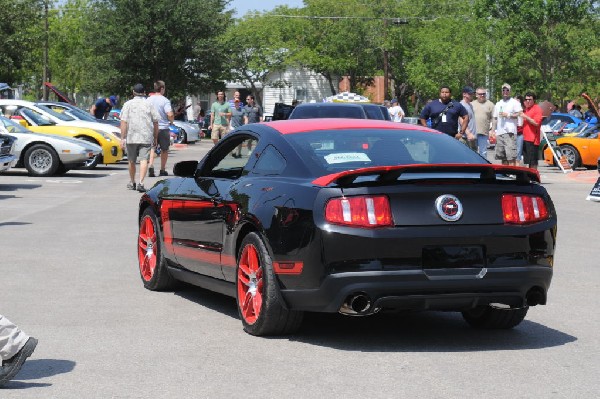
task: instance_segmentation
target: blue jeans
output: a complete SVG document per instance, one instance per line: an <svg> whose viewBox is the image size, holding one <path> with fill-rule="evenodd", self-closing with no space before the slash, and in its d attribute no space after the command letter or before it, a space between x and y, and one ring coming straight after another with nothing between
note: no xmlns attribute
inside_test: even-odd
<svg viewBox="0 0 600 399"><path fill-rule="evenodd" d="M520 162L521 161L523 160L523 134L519 134L521 135L517 135L517 156L516 160Z"/></svg>
<svg viewBox="0 0 600 399"><path fill-rule="evenodd" d="M483 157L487 159L488 136L484 135L477 135L477 139L478 153Z"/></svg>

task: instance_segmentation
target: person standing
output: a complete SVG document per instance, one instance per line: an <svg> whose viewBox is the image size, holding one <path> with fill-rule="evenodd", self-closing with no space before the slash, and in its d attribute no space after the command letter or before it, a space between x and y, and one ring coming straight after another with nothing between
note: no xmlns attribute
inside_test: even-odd
<svg viewBox="0 0 600 399"><path fill-rule="evenodd" d="M263 121L263 115L261 106L255 103L255 99L253 95L248 95L246 99L247 104L244 108L243 113L244 124L258 123ZM233 157L241 158L242 144L238 144L237 151ZM248 140L247 144L249 154L252 150L252 140Z"/></svg>
<svg viewBox="0 0 600 399"><path fill-rule="evenodd" d="M474 151L477 151L476 132L476 123L473 110L472 103L474 91L472 87L467 86L462 89L462 99L460 103L467 111L468 115L468 121L466 130L460 140L462 142ZM460 117L458 122L462 122L463 117Z"/></svg>
<svg viewBox="0 0 600 399"><path fill-rule="evenodd" d="M390 116L392 121L398 123L402 122L402 118L406 115L405 114L403 110L399 104L398 100L395 98L391 100L391 106L388 110Z"/></svg>
<svg viewBox="0 0 600 399"><path fill-rule="evenodd" d="M538 168L538 150L541 140L541 126L543 118L543 112L540 106L535 103L536 98L535 94L531 92L526 92L524 99L524 105L525 109L522 114L523 122L523 162L528 165L529 168L536 169Z"/></svg>
<svg viewBox="0 0 600 399"><path fill-rule="evenodd" d="M486 89L482 87L478 87L475 92L477 101L471 102L475 119L476 136L478 152L481 156L487 159L487 149L489 141L489 134L493 117L494 105L487 97L487 93Z"/></svg>
<svg viewBox="0 0 600 399"><path fill-rule="evenodd" d="M145 90L143 85L139 83L133 86L133 92L134 98L125 103L121 112L121 128L122 145L127 147L130 181L127 185L128 189L145 192L144 181L147 171L151 148L156 144L158 140L159 128L158 124L160 117L156 109L150 102L146 101ZM135 180L136 169L136 160L140 163L139 182L136 186Z"/></svg>
<svg viewBox="0 0 600 399"><path fill-rule="evenodd" d="M262 107L255 103L255 99L253 95L248 95L246 99L247 104L244 108L244 124L258 123L263 121L263 114Z"/></svg>
<svg viewBox="0 0 600 399"><path fill-rule="evenodd" d="M429 102L423 109L420 115L420 121L421 125L427 127L427 120L431 117L431 128L444 133L454 138L459 139L465 134L469 120L467 110L459 103L451 99L451 89L447 86L441 86L440 89L439 99ZM459 124L458 117L462 117L459 130L457 127Z"/></svg>
<svg viewBox="0 0 600 399"><path fill-rule="evenodd" d="M26 360L34 351L38 343L37 339L29 336L20 329L4 316L0 314L0 358L1 362L0 373L0 387L4 386L8 382L17 375Z"/></svg>
<svg viewBox="0 0 600 399"><path fill-rule="evenodd" d="M245 119L244 110L241 106L240 100L238 98L234 102L234 106L231 110L230 128L233 130L243 125ZM235 158L241 158L241 144L237 147L237 151L232 152L232 156Z"/></svg>
<svg viewBox="0 0 600 399"><path fill-rule="evenodd" d="M159 116L158 127L159 127L158 138L156 145L156 151L151 149L150 153L148 177L155 177L155 172L153 167L155 155L160 154L160 167L159 176L167 176L166 165L168 158L168 152L170 144L170 134L169 125L173 123L174 119L174 113L171 106L171 102L164 95L166 90L164 81L160 80L154 83L154 94L150 95L147 100L156 110Z"/></svg>
<svg viewBox="0 0 600 399"><path fill-rule="evenodd" d="M237 100L240 104L240 107L244 108L245 105L241 99L240 94L240 92L236 90L233 95L233 98L229 100L229 103L230 109L233 109L235 105L235 101Z"/></svg>
<svg viewBox="0 0 600 399"><path fill-rule="evenodd" d="M492 135L496 136L497 140L495 151L495 158L500 161L505 165L509 165L516 166L517 160L517 130L518 118L522 111L521 102L511 97L511 86L505 82L502 86L502 98L494 107Z"/></svg>
<svg viewBox="0 0 600 399"><path fill-rule="evenodd" d="M116 106L118 101L116 96L113 95L107 98L102 98L98 99L92 107L91 106L90 112L95 118L100 119L107 119L109 113L112 108Z"/></svg>
<svg viewBox="0 0 600 399"><path fill-rule="evenodd" d="M229 104L225 99L225 95L223 91L219 91L217 94L217 101L214 102L211 107L211 118L210 122L211 134L211 138L214 144L215 144L228 133L229 122L231 117L231 112Z"/></svg>

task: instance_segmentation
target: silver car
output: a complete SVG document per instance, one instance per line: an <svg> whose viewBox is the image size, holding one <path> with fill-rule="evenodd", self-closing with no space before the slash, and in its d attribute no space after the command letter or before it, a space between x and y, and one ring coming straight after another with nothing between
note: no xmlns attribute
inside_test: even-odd
<svg viewBox="0 0 600 399"><path fill-rule="evenodd" d="M37 134L17 123L0 115L0 129L16 138L14 154L16 158L13 162L13 167L25 167L31 176L49 176L66 173L68 170L83 166L85 162L102 152L101 146L83 140L48 134Z"/></svg>
<svg viewBox="0 0 600 399"><path fill-rule="evenodd" d="M181 129L181 133L175 141L177 143L193 143L200 140L200 128L197 123L193 123L176 120L172 123Z"/></svg>

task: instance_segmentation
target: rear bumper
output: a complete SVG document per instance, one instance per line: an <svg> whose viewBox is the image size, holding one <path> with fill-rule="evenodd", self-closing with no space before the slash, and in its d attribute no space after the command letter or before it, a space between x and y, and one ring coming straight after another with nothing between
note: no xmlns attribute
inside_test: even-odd
<svg viewBox="0 0 600 399"><path fill-rule="evenodd" d="M316 289L281 290L282 296L290 308L296 310L326 312L337 312L348 297L358 294L364 294L369 297L373 308L407 309L416 310L463 310L492 303L500 303L515 307L521 307L527 305L527 294L534 291L542 294L540 304L545 304L546 296L552 277L553 269L545 266L520 267L480 269L448 269L354 272L333 274L326 277L320 287Z"/></svg>

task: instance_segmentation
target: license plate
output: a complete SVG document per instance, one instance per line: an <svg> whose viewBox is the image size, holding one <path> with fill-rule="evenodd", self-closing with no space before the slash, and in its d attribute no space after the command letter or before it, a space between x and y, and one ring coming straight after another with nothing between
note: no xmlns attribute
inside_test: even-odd
<svg viewBox="0 0 600 399"><path fill-rule="evenodd" d="M485 267L485 260L483 246L429 246L422 249L422 268L427 269L454 268L481 268Z"/></svg>

